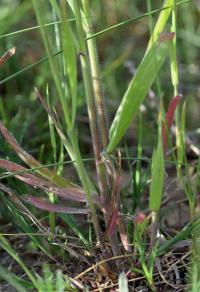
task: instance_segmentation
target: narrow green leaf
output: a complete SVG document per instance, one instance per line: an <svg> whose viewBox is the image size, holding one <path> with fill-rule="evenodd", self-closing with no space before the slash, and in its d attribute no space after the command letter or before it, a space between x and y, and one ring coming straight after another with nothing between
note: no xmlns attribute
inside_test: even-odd
<svg viewBox="0 0 200 292"><path fill-rule="evenodd" d="M152 161L151 181L150 190L150 201L149 206L150 204L150 210L155 212L159 211L160 206L161 202L163 189L164 175L165 168L164 167L164 158L162 141L161 134L161 130L159 130L159 134L157 146L153 154Z"/></svg>
<svg viewBox="0 0 200 292"><path fill-rule="evenodd" d="M69 81L69 86L71 98L72 108L72 116L71 127L73 128L75 122L75 118L77 103L77 68L76 47L75 47L73 35L70 24L70 23L64 20L67 19L67 9L66 2L63 0L60 3L61 17L62 23L61 28L62 40L62 44L64 52L64 61L66 69L67 76L66 76Z"/></svg>
<svg viewBox="0 0 200 292"><path fill-rule="evenodd" d="M88 249L89 248L91 247L89 242L86 238L83 231L79 225L77 223L74 218L75 217L73 217L69 214L63 213L59 213L59 217L61 217L65 223L69 226L80 239L85 245Z"/></svg>
<svg viewBox="0 0 200 292"><path fill-rule="evenodd" d="M16 261L21 267L25 272L28 277L31 281L35 287L36 289L37 287L37 283L35 278L29 269L24 263L21 259L17 254L16 252L11 246L7 239L5 239L0 233L0 246Z"/></svg>
<svg viewBox="0 0 200 292"><path fill-rule="evenodd" d="M160 41L156 42L146 54L138 68L127 90L119 107L111 127L110 132L110 141L107 150L108 152L112 152L119 142L125 133L131 122L133 118L134 114L136 114L147 93L156 77L162 64L164 61L169 51L170 44L170 40L173 38L173 34L169 33L161 35Z"/></svg>
<svg viewBox="0 0 200 292"><path fill-rule="evenodd" d="M34 30L40 29L40 25L36 25L36 26L29 27L15 31L11 32L1 35L0 34L0 39L3 38L11 36L15 36L15 35L28 32ZM61 23L60 19L59 21L49 22L51 23L46 23L41 26L45 27L52 26L56 24L60 24ZM70 20L66 20L69 21L75 21L75 19L68 19Z"/></svg>
<svg viewBox="0 0 200 292"><path fill-rule="evenodd" d="M5 78L1 80L0 81L0 85L4 84L6 82L10 81L12 79L17 77L18 76L31 69L38 65L39 65L47 61L49 61L49 57L44 57L35 62L21 69ZM51 54L51 56L52 58L63 53L63 50L61 50L56 52L55 52Z"/></svg>
<svg viewBox="0 0 200 292"><path fill-rule="evenodd" d="M70 114L66 97L63 93L62 87L59 78L60 74L59 73L58 67L55 61L52 57L52 51L51 53L52 47L52 43L49 39L50 35L48 34L47 30L45 30L43 26L45 23L46 18L45 18L47 11L47 5L46 1L33 0L33 5L35 10L36 16L38 23L40 26L41 33L44 45L48 58L52 76L54 80L55 86L56 88L61 102L64 115L65 123L66 121L66 126L69 127L70 125Z"/></svg>
<svg viewBox="0 0 200 292"><path fill-rule="evenodd" d="M186 113L186 102L184 102L184 103L181 110L180 117L180 130L177 136L177 142L176 140L177 148L177 158L179 166L180 169L182 163L186 160L186 155L185 138L185 131Z"/></svg>
<svg viewBox="0 0 200 292"><path fill-rule="evenodd" d="M163 9L159 15L159 17L157 21L154 29L148 44L147 52L149 50L154 43L158 40L159 36L165 27L165 26L173 8L173 0L165 0L164 4L162 9ZM168 9L165 8L169 7L168 8Z"/></svg>
<svg viewBox="0 0 200 292"><path fill-rule="evenodd" d="M17 278L16 275L15 275L2 266L0 264L0 278L3 279L16 289L16 291L22 292L26 292L27 291L19 281L20 279Z"/></svg>
<svg viewBox="0 0 200 292"><path fill-rule="evenodd" d="M177 56L177 15L176 0L173 0L172 20L172 22L171 31L175 33L175 36L171 45L171 75L172 83L174 87L174 95L177 95L178 93L178 86L179 80L178 73Z"/></svg>
<svg viewBox="0 0 200 292"><path fill-rule="evenodd" d="M186 226L172 238L171 239L166 241L163 245L158 248L157 252L157 256L159 256L165 253L172 247L179 242L186 239L189 235L200 227L200 219L198 219L196 220L191 222Z"/></svg>
<svg viewBox="0 0 200 292"><path fill-rule="evenodd" d="M58 18L61 18L60 13L60 11L59 6L56 0L50 0L51 6L52 6L52 10L55 11Z"/></svg>
<svg viewBox="0 0 200 292"><path fill-rule="evenodd" d="M54 162L57 162L57 146L55 132L53 124L53 121L50 115L48 115L49 129L51 145L52 146ZM47 103L49 108L50 108L49 91L48 84L46 88Z"/></svg>
<svg viewBox="0 0 200 292"><path fill-rule="evenodd" d="M174 38L173 43L171 46L171 75L172 83L175 88L177 87L179 82L178 71L177 59L176 52L176 41ZM176 91L173 93L177 94L178 92Z"/></svg>
<svg viewBox="0 0 200 292"><path fill-rule="evenodd" d="M2 194L1 193L0 197L3 201L7 207L6 212L6 214L14 226L15 226L20 230L27 234L28 234L28 236L38 249L39 249L50 258L53 259L53 258L49 252L47 246L47 241L43 240L39 237L34 235L35 232L36 234L36 229L30 224L30 220L27 220L25 216L15 207L11 201L6 198L7 197ZM24 211L23 209L22 213Z"/></svg>

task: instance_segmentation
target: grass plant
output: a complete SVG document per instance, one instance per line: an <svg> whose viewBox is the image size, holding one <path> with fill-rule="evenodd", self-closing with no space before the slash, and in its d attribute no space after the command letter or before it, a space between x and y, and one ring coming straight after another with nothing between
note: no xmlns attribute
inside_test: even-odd
<svg viewBox="0 0 200 292"><path fill-rule="evenodd" d="M0 20L6 27L0 29L0 41L3 47L0 62L0 114L1 152L0 163L0 197L1 201L0 214L0 290L12 286L18 291L109 291L156 291L160 289L184 289L190 291L199 291L199 233L200 229L199 208L199 127L194 118L192 128L187 123L187 116L193 115L184 95L189 94L180 87L189 85L181 79L185 67L192 73L198 71L199 63L194 64L198 44L193 50L192 59L184 50L193 38L195 26L199 28L197 17L198 4L191 1L166 0L155 3L151 1L101 1L77 0L21 1L13 0L17 13L4 0L1 5ZM171 203L188 213L185 220L179 215L178 219ZM193 17L193 23L180 16L185 6ZM28 45L32 49L23 48L26 36L31 38ZM188 26L186 39L182 35L184 25ZM192 110L199 104L195 100ZM175 189L170 188L175 180ZM194 82L196 93L198 84ZM134 42L130 46L125 43ZM142 46L137 40L142 40Z"/></svg>

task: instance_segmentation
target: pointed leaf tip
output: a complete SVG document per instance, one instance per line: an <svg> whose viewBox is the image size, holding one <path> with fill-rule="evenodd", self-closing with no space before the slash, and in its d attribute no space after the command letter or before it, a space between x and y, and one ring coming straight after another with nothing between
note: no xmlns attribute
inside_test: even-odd
<svg viewBox="0 0 200 292"><path fill-rule="evenodd" d="M169 131L172 125L174 117L175 112L178 105L180 101L181 97L181 95L176 95L171 101L168 107L168 110L167 110L165 122L162 122L162 136L163 148L164 152L166 152L168 144L167 133L166 128L167 126L168 131Z"/></svg>
<svg viewBox="0 0 200 292"><path fill-rule="evenodd" d="M110 153L114 150L126 132L135 115L137 114L139 107L145 98L154 81L157 76L160 69L165 59L169 52L170 46L171 45L169 41L174 37L174 33L166 33L160 35L160 41L156 41L147 52L142 60L125 93L123 97L112 124L110 130L110 139L109 144L106 151Z"/></svg>

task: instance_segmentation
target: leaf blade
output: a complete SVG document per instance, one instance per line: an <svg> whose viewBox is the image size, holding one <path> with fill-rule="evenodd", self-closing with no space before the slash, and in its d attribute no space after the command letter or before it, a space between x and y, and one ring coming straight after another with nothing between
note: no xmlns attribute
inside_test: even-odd
<svg viewBox="0 0 200 292"><path fill-rule="evenodd" d="M42 198L37 197L29 195L26 195L22 197L23 201L27 202L37 208L43 210L51 212L61 213L74 214L88 214L90 210L86 209L80 208L75 208L69 207L59 204L53 204L49 202L49 201Z"/></svg>
<svg viewBox="0 0 200 292"><path fill-rule="evenodd" d="M156 42L149 50L144 57L135 74L124 96L116 114L113 122L110 129L110 141L106 152L112 152L119 142L129 126L140 105L143 101L146 95L157 75L167 55L169 50L170 42L173 38L174 34L172 33L168 33L166 34L162 34L159 42Z"/></svg>
<svg viewBox="0 0 200 292"><path fill-rule="evenodd" d="M159 211L162 197L164 178L164 173L165 169L164 162L164 157L162 141L161 134L161 129L159 129L159 134L157 146L153 154L152 163L151 181L150 190L150 199L149 204L151 212L155 212Z"/></svg>

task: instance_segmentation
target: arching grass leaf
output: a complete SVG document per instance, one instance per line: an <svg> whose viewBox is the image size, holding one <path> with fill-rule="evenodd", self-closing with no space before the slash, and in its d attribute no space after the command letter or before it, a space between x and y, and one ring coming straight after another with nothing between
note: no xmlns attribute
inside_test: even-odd
<svg viewBox="0 0 200 292"><path fill-rule="evenodd" d="M112 152L122 138L131 123L134 116L137 112L146 95L157 75L169 51L171 41L174 35L173 33L167 33L162 35L161 33L160 40L155 43L148 51L144 57L135 74L124 96L116 114L114 120L110 129L110 141L106 152Z"/></svg>

